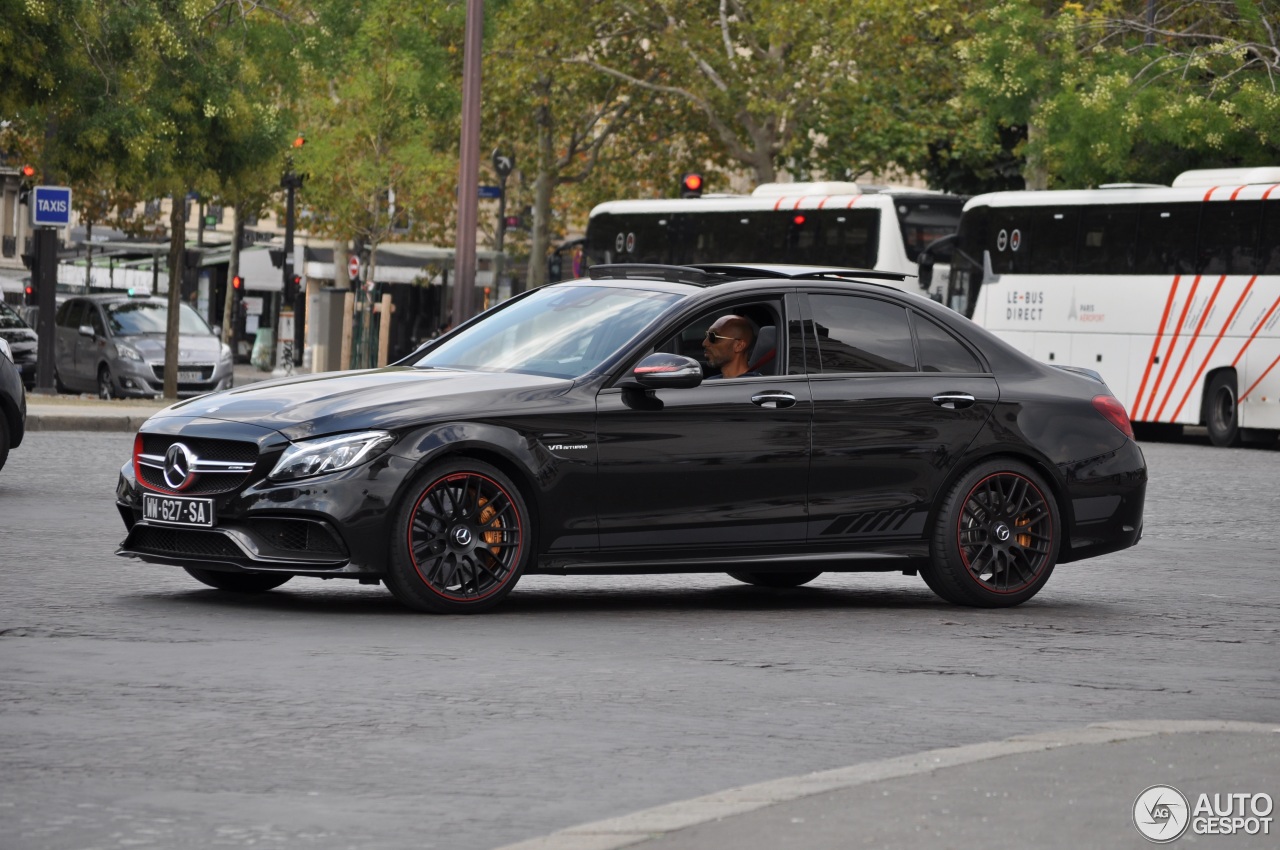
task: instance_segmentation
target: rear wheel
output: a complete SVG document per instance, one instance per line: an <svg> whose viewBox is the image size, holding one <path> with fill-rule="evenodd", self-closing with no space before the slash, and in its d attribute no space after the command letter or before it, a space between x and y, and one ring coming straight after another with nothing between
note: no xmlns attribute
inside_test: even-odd
<svg viewBox="0 0 1280 850"><path fill-rule="evenodd" d="M821 575L821 571L808 571L804 572L728 572L729 576L744 583L771 588L784 588L797 587L808 583Z"/></svg>
<svg viewBox="0 0 1280 850"><path fill-rule="evenodd" d="M386 581L387 587L400 602L416 610L435 613L476 613L493 607L513 589L531 556L533 542L530 515L520 491L508 477L491 465L470 458L444 462L428 470L402 502L395 521Z"/></svg>
<svg viewBox="0 0 1280 850"><path fill-rule="evenodd" d="M1038 474L1022 463L1008 459L985 462L968 471L951 489L940 509L931 544L931 562L921 573L932 590L951 603L979 607L1005 607L1017 605L1033 597L1045 585L1055 566L1061 533L1060 513L1050 490Z"/></svg>
<svg viewBox="0 0 1280 850"><path fill-rule="evenodd" d="M98 375L98 397L101 399L113 399L116 395L112 376L109 367L102 365L99 370Z"/></svg>
<svg viewBox="0 0 1280 850"><path fill-rule="evenodd" d="M222 590L246 593L257 593L269 591L289 581L294 576L287 574L259 573L235 573L186 567L185 569L192 577L209 586Z"/></svg>
<svg viewBox="0 0 1280 850"><path fill-rule="evenodd" d="M1241 444L1241 430L1239 426L1237 386L1237 379L1234 372L1229 370L1216 373L1210 381L1206 390L1206 423L1209 437L1213 445L1221 447L1233 447Z"/></svg>

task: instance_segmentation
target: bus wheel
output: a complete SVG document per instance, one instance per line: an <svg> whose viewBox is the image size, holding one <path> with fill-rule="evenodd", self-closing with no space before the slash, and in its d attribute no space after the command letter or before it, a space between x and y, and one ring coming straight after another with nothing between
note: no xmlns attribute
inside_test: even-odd
<svg viewBox="0 0 1280 850"><path fill-rule="evenodd" d="M1214 375L1208 385L1206 392L1206 423L1209 437L1213 445L1220 447L1232 447L1240 444L1241 438L1239 423L1236 374L1232 371L1226 370Z"/></svg>

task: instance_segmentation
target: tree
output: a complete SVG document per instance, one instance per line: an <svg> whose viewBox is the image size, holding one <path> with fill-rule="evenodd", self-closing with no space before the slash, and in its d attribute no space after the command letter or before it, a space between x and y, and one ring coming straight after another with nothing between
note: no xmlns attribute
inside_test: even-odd
<svg viewBox="0 0 1280 850"><path fill-rule="evenodd" d="M1008 0L975 19L973 36L958 46L964 70L962 102L966 110L977 117L959 143L969 157L989 156L1000 132L1018 135L1015 153L1022 161L1027 185L1033 188L1086 186L1111 181L1167 182L1186 168L1275 162L1280 149L1277 22L1280 6L1273 0L1250 3L1228 0L1170 0L1152 5L1154 20L1148 24L1145 3L1111 1L1092 6Z"/></svg>

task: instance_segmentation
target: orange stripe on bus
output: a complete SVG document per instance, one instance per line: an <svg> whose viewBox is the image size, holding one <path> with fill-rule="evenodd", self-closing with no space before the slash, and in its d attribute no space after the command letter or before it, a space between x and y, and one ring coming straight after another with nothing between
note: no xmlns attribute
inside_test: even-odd
<svg viewBox="0 0 1280 850"><path fill-rule="evenodd" d="M1266 324L1272 315L1280 304L1280 298L1277 298L1269 310L1255 328L1252 333L1243 345L1231 364L1232 369L1236 366L1249 346Z"/></svg>
<svg viewBox="0 0 1280 850"><path fill-rule="evenodd" d="M1157 412L1155 421L1159 422L1197 341L1209 316L1226 279L1228 275L1222 274L1211 296L1204 309L1177 369L1166 391L1165 396Z"/></svg>
<svg viewBox="0 0 1280 850"><path fill-rule="evenodd" d="M1244 393L1240 395L1238 401L1243 401L1258 385L1266 376L1280 361L1280 356L1278 356L1259 377Z"/></svg>
<svg viewBox="0 0 1280 850"><path fill-rule="evenodd" d="M1271 194L1276 188L1280 188L1280 183L1279 183L1272 186L1266 190L1262 197L1262 200L1267 200Z"/></svg>
<svg viewBox="0 0 1280 850"><path fill-rule="evenodd" d="M850 208L856 204L860 199L861 195L857 196L854 196L846 206L846 209Z"/></svg>
<svg viewBox="0 0 1280 850"><path fill-rule="evenodd" d="M1131 418L1136 420L1144 391L1158 352L1159 345L1163 337L1164 331L1178 287L1181 275L1175 275L1157 331L1138 391L1131 409Z"/></svg>
<svg viewBox="0 0 1280 850"><path fill-rule="evenodd" d="M1176 325L1157 376L1156 382L1152 389L1151 396L1144 410L1142 421L1150 421L1148 417L1162 383L1164 374L1167 368L1173 350L1180 336L1187 315L1195 297L1201 278L1198 274L1193 282L1192 288Z"/></svg>
<svg viewBox="0 0 1280 850"><path fill-rule="evenodd" d="M778 211L781 205L785 199L785 197L780 197L776 203L775 202L774 211Z"/></svg>
<svg viewBox="0 0 1280 850"><path fill-rule="evenodd" d="M830 196L824 196L817 206L817 209L822 210L825 204L829 199Z"/></svg>
<svg viewBox="0 0 1280 850"><path fill-rule="evenodd" d="M1235 190L1232 194L1230 200L1234 201L1240 193L1246 186L1242 185Z"/></svg>
<svg viewBox="0 0 1280 850"><path fill-rule="evenodd" d="M1221 187L1217 186L1214 186L1207 191L1202 201L1209 201L1214 192Z"/></svg>
<svg viewBox="0 0 1280 850"><path fill-rule="evenodd" d="M1171 422L1176 422L1187 402L1192 391L1207 368L1216 350L1243 304L1257 279L1257 275L1254 275L1245 287L1227 318L1196 373L1189 382L1187 389L1170 419Z"/></svg>

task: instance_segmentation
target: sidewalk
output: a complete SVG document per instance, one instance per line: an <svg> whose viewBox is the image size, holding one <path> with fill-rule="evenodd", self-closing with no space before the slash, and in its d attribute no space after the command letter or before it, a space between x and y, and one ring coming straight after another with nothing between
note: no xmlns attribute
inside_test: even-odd
<svg viewBox="0 0 1280 850"><path fill-rule="evenodd" d="M61 394L48 395L28 393L26 431L51 431L135 432L150 416L169 404L162 400L123 399L103 400L91 394ZM247 364L237 364L234 368L235 386L240 387L274 377L271 372L263 372Z"/></svg>
<svg viewBox="0 0 1280 850"><path fill-rule="evenodd" d="M1235 834L1202 834L1206 819L1192 816L1200 795L1269 794L1272 801L1280 796L1280 725L1219 721L1132 721L1106 723L924 753L746 786L577 827L499 848L503 850L613 850L628 847L650 850L846 850L854 848L976 848L1002 850L1150 847L1134 823L1136 798L1152 785L1171 785L1188 800L1184 811L1170 792L1154 791L1159 800L1170 803L1172 823L1152 823L1142 808L1144 823L1164 841L1186 823L1180 843L1195 847L1249 850L1280 847L1280 812L1265 811L1270 834L1263 834L1246 801L1242 829Z"/></svg>

